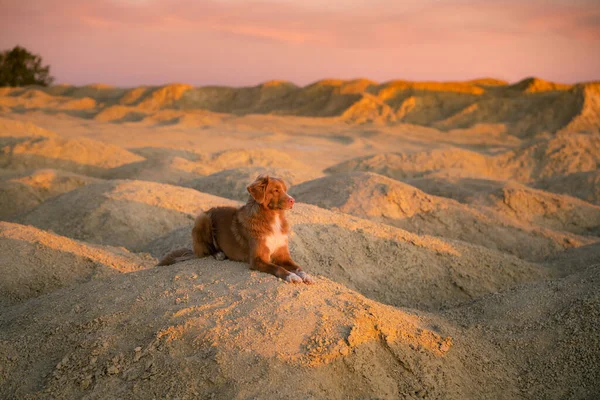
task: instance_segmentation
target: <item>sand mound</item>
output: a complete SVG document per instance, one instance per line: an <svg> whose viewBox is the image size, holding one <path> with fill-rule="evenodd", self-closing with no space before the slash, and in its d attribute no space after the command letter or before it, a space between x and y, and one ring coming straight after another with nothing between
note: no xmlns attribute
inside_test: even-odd
<svg viewBox="0 0 600 400"><path fill-rule="evenodd" d="M570 247L586 244L592 240L545 230L515 222L511 223L492 212L488 212L464 205L449 199L429 195L409 185L376 174L359 172L348 174L339 174L304 183L291 189L291 194L301 201L401 228L419 234L425 234L460 240L513 254L521 258L531 260L539 260ZM599 225L596 207L591 205L584 211L576 211L566 200L562 209L569 215L561 215L556 211L549 211L545 214L538 209L538 215L528 215L534 211L522 209L520 217L529 217L528 222L547 222L538 224L543 227L557 228L578 234L587 233ZM578 217L593 216L591 221L583 223L583 218L573 218L576 213ZM501 206L496 204L504 213L511 214ZM522 200L515 197L514 202ZM503 200L497 200L501 205Z"/></svg>
<svg viewBox="0 0 600 400"><path fill-rule="evenodd" d="M520 222L524 222L546 227L553 230L570 232L582 235L600 235L600 207L569 196L550 193L534 189L515 183L507 183L500 189L489 194L480 200L481 203L491 207L497 211L509 216Z"/></svg>
<svg viewBox="0 0 600 400"><path fill-rule="evenodd" d="M180 128L195 127L201 127L203 130L224 121L228 116L225 114L220 114L203 110L179 110L167 109L154 112L143 119L143 123L160 127L176 127Z"/></svg>
<svg viewBox="0 0 600 400"><path fill-rule="evenodd" d="M509 88L520 92L529 93L534 93L552 91L566 90L570 89L572 85L563 84L551 82L538 78L534 77L530 77L522 80L510 86Z"/></svg>
<svg viewBox="0 0 600 400"><path fill-rule="evenodd" d="M57 109L62 110L91 110L96 108L98 103L93 99L88 97L84 97L84 98L68 100L58 106Z"/></svg>
<svg viewBox="0 0 600 400"><path fill-rule="evenodd" d="M355 171L373 172L399 180L410 178L426 177L431 175L461 177L487 177L496 173L493 161L490 157L473 151L452 147L448 148L438 149L429 151L404 154L400 153L386 153L352 159L326 169L325 173L345 173Z"/></svg>
<svg viewBox="0 0 600 400"><path fill-rule="evenodd" d="M536 140L518 149L496 156L496 162L499 169L506 170L512 179L523 182L529 182L544 178L566 175L578 172L594 171L600 169L600 135L572 134L570 135L560 135L547 139Z"/></svg>
<svg viewBox="0 0 600 400"><path fill-rule="evenodd" d="M392 305L432 310L462 303L485 294L513 286L518 283L543 278L547 273L543 268L503 253L460 242L446 242L432 237L415 235L400 229L299 203L288 215L294 231L290 244L291 252L295 260L310 272L323 275L360 292L370 298ZM187 224L142 248L157 258L173 248L190 247L191 224ZM241 269L247 269L246 265L240 263Z"/></svg>
<svg viewBox="0 0 600 400"><path fill-rule="evenodd" d="M62 171L46 169L47 170L38 170L28 174L16 174L0 178L0 218L5 220L31 210L46 200L50 198L96 181L97 179L85 176Z"/></svg>
<svg viewBox="0 0 600 400"><path fill-rule="evenodd" d="M186 91L192 89L192 85L176 84L172 84L154 89L144 95L136 105L139 109L152 111L167 107L170 107L179 100Z"/></svg>
<svg viewBox="0 0 600 400"><path fill-rule="evenodd" d="M506 181L478 178L465 178L443 177L433 175L428 177L403 179L404 182L434 196L444 197L456 200L461 203L470 204L474 203L480 198L492 192L499 190L505 185Z"/></svg>
<svg viewBox="0 0 600 400"><path fill-rule="evenodd" d="M301 171L310 171L311 167L294 159L284 152L273 149L256 149L254 150L231 150L215 153L202 159L203 163L211 167L215 172L223 170L244 167L258 167L277 168Z"/></svg>
<svg viewBox="0 0 600 400"><path fill-rule="evenodd" d="M187 225L200 210L219 205L238 204L227 200L185 188L150 182L117 180L94 183L80 188L48 200L18 220L22 222L69 237L94 243L121 246L134 250L182 225Z"/></svg>
<svg viewBox="0 0 600 400"><path fill-rule="evenodd" d="M320 175L317 171L280 151L269 149L243 150L231 150L210 154L201 154L183 150L163 148L141 148L132 150L145 157L143 161L124 165L106 172L103 177L115 179L134 179L179 184L224 197L245 200L245 187L256 178L258 174L264 172L283 177L290 182L298 182L308 180Z"/></svg>
<svg viewBox="0 0 600 400"><path fill-rule="evenodd" d="M553 270L553 275L559 277L566 277L576 272L580 272L592 265L600 265L600 243L595 243L585 246L569 249L555 256L545 260L545 265Z"/></svg>
<svg viewBox="0 0 600 400"><path fill-rule="evenodd" d="M575 173L563 176L542 179L535 183L535 187L552 192L559 193L568 194L594 204L600 205L600 170Z"/></svg>
<svg viewBox="0 0 600 400"><path fill-rule="evenodd" d="M582 99L582 105L578 114L573 117L564 128L560 132L566 133L573 132L600 133L600 82L594 82L581 85L577 85L577 89Z"/></svg>
<svg viewBox="0 0 600 400"><path fill-rule="evenodd" d="M486 297L462 309L449 312L446 316L469 330L474 337L484 338L497 346L506 354L505 364L518 370L521 393L524 398L562 399L567 398L597 398L600 394L600 298L600 265L595 265L582 272L557 281L544 281L524 286L518 289Z"/></svg>
<svg viewBox="0 0 600 400"><path fill-rule="evenodd" d="M99 102L107 104L111 104L117 101L122 96L126 89L117 88L113 86L104 84L90 84L80 87L72 86L68 87L59 95L77 98L91 98ZM44 89L49 93L51 92L47 89Z"/></svg>
<svg viewBox="0 0 600 400"><path fill-rule="evenodd" d="M450 147L411 153L384 153L352 159L325 169L325 173L339 173L356 171L373 172L399 180L405 180L421 178L439 178L447 180L464 178L500 180L511 179L522 182L531 182L539 179L581 172L600 170L600 135L572 134L539 139L527 142L519 148L495 155L489 155L454 147Z"/></svg>
<svg viewBox="0 0 600 400"><path fill-rule="evenodd" d="M478 79L474 79L467 82L467 83L480 86L503 86L508 85L508 81L492 78L480 78Z"/></svg>
<svg viewBox="0 0 600 400"><path fill-rule="evenodd" d="M188 150L153 147L131 149L131 151L147 159L159 163L164 162L170 163L174 158L181 158L191 162L185 167L196 172L194 173L205 175L227 170L252 168L276 171L295 171L287 174L295 179L309 179L321 175L319 171L293 158L283 151L272 149L232 150L206 154ZM256 177L252 176L247 184ZM152 168L152 164L148 163L148 168ZM127 165L122 170L128 170Z"/></svg>
<svg viewBox="0 0 600 400"><path fill-rule="evenodd" d="M113 145L84 138L73 139L55 138L36 138L34 139L24 140L4 146L0 151L0 168L16 170L28 170L42 168L50 168L61 169L73 172L99 176L103 171L125 164L142 160L142 158L124 149Z"/></svg>
<svg viewBox="0 0 600 400"><path fill-rule="evenodd" d="M122 272L132 272L155 265L156 260L149 257L142 258L120 249L88 245L31 227L0 221L0 268L3 278L0 282L0 307L13 304L54 291L60 288Z"/></svg>
<svg viewBox="0 0 600 400"><path fill-rule="evenodd" d="M270 276L241 270L238 264L206 259L198 262L188 262L169 268L158 268L86 283L68 292L59 291L16 308L6 309L0 317L0 331L5 341L0 342L1 365L5 378L0 390L3 397L37 397L68 398L117 396L123 398L146 398L158 395L171 398L259 398L297 398L299 393L314 398L406 398L415 396L451 399L493 397L512 389L514 374L505 368L487 369L486 364L500 356L476 339L455 346L452 338L439 333L446 328L439 325L433 328L428 318L373 302L338 284L322 279L313 286L284 284Z"/></svg>
<svg viewBox="0 0 600 400"><path fill-rule="evenodd" d="M110 122L131 122L140 121L144 119L148 114L135 108L119 105L113 105L113 106L105 108L94 116L95 121Z"/></svg>
<svg viewBox="0 0 600 400"><path fill-rule="evenodd" d="M181 157L158 157L123 165L112 169L103 174L103 177L109 179L132 179L174 184L181 184L207 174L213 171L202 163L193 162Z"/></svg>
<svg viewBox="0 0 600 400"><path fill-rule="evenodd" d="M315 178L320 174L304 170L292 170L274 167L269 168L265 167L240 167L242 168L229 169L183 183L183 186L191 187L201 192L213 194L217 196L246 202L248 195L246 188L259 174L264 174L280 178L284 180L289 187Z"/></svg>
<svg viewBox="0 0 600 400"><path fill-rule="evenodd" d="M4 143L1 140L12 137L14 138L25 137L33 137L37 136L50 137L57 137L57 134L49 130L40 127L30 122L26 122L0 117L0 139L0 143Z"/></svg>
<svg viewBox="0 0 600 400"><path fill-rule="evenodd" d="M180 157L189 161L199 161L203 160L204 155L195 151L187 149L177 149L165 147L139 147L141 148L136 148L128 149L132 152L144 158L149 159L167 159L175 157Z"/></svg>

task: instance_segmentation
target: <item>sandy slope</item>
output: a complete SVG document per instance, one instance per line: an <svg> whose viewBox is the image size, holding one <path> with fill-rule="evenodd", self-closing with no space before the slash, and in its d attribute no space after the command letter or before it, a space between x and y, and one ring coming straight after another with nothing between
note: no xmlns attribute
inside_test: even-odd
<svg viewBox="0 0 600 400"><path fill-rule="evenodd" d="M48 168L63 169L68 171L98 176L108 169L141 160L139 156L116 146L84 138L78 139L70 139L48 137L28 139L16 141L0 149L0 168L19 171L42 168Z"/></svg>
<svg viewBox="0 0 600 400"><path fill-rule="evenodd" d="M289 187L314 179L322 175L314 170L309 168L289 169L273 167L243 167L228 169L182 183L182 186L190 187L202 192L209 193L222 197L228 198L245 202L248 197L248 193L246 189L249 183L261 174L278 177L284 180Z"/></svg>
<svg viewBox="0 0 600 400"><path fill-rule="evenodd" d="M569 194L595 204L600 205L600 171L596 169L597 170L585 172L576 172L568 175L548 178L536 182L535 186L541 189L553 192Z"/></svg>
<svg viewBox="0 0 600 400"><path fill-rule="evenodd" d="M95 243L126 247L132 250L137 250L151 240L162 235L179 226L189 224L201 210L220 205L237 204L233 202L186 188L150 182L113 180L115 181L103 181L85 186L49 200L17 220L23 223L29 224L73 238Z"/></svg>
<svg viewBox="0 0 600 400"><path fill-rule="evenodd" d="M99 247L72 240L28 226L4 222L0 222L0 267L3 278L0 287L0 306L10 305L51 292L60 288L112 275L117 273L137 271L155 265L155 260L149 257L139 257L120 248Z"/></svg>
<svg viewBox="0 0 600 400"><path fill-rule="evenodd" d="M600 329L600 293L597 289L600 282L600 263L558 281L540 282L524 286L504 293L486 297L467 307L451 311L445 314L452 321L469 330L475 336L483 337L503 350L507 357L507 364L515 367L519 372L518 381L524 397L546 399L579 398L597 398L600 394L598 383L600 376L600 344L598 333Z"/></svg>
<svg viewBox="0 0 600 400"><path fill-rule="evenodd" d="M447 147L422 152L377 154L350 160L328 168L325 172L334 173L357 171L366 171L375 172L396 179L432 178L437 177L445 179L465 178L501 180L513 179L522 182L531 182L539 179L563 176L574 173L596 171L600 163L600 135L578 134L535 139L524 143L519 147L499 154L490 154L454 147Z"/></svg>
<svg viewBox="0 0 600 400"><path fill-rule="evenodd" d="M524 259L539 260L568 248L590 243L596 239L580 235L598 235L597 229L600 224L600 207L595 206L566 196L551 195L518 185L510 184L496 192L486 193L470 203L476 207L459 203L455 200L429 195L407 184L373 173L356 172L347 174L337 174L304 183L291 189L292 194L306 202L330 209L388 224L420 234L426 234L465 241L510 253Z"/></svg>
<svg viewBox="0 0 600 400"><path fill-rule="evenodd" d="M429 319L414 312L381 305L330 281L322 279L314 286L283 284L265 275L240 273L240 264L207 260L192 262L89 282L73 290L57 291L41 299L5 310L0 317L4 340L0 344L1 362L6 378L2 394L32 395L36 398L104 397L108 392L117 397L146 398L157 395L182 398L297 398L298 394L315 398L366 398L427 397L442 398L510 397L515 376L509 368L498 368L487 374L482 372L483 361L500 357L495 350L475 340L456 348L443 325L432 328ZM472 348L481 348L481 355L471 355Z"/></svg>
<svg viewBox="0 0 600 400"><path fill-rule="evenodd" d="M16 172L8 173L0 177L0 219L7 220L13 218L18 215L29 211L50 198L96 181L97 179L86 176L58 170L45 169L22 173Z"/></svg>

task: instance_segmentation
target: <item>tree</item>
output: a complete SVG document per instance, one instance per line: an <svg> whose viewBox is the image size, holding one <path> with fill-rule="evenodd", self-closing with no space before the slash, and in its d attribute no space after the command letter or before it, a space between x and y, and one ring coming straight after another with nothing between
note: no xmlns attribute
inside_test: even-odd
<svg viewBox="0 0 600 400"><path fill-rule="evenodd" d="M36 85L49 86L55 79L49 74L50 66L42 66L42 60L39 55L33 54L24 48L17 45L11 50L6 50L0 53L0 86L18 87L28 85Z"/></svg>

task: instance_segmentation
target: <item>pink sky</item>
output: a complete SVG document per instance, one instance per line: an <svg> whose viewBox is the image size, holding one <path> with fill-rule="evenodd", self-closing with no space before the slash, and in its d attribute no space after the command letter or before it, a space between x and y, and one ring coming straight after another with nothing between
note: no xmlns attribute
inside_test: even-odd
<svg viewBox="0 0 600 400"><path fill-rule="evenodd" d="M0 0L0 50L19 44L42 56L59 83L84 84L101 82L121 86L150 85L180 82L196 85L253 85L272 79L288 80L301 85L325 78L367 78L381 82L393 79L420 80L463 80L481 77L494 77L514 81L531 76L567 83L579 81L600 80L600 0L403 0L279 0L275 1L211 0Z"/></svg>

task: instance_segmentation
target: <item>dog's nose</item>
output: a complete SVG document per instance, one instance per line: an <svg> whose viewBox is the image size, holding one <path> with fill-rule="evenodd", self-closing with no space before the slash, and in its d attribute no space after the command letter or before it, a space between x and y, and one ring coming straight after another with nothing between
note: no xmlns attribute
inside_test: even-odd
<svg viewBox="0 0 600 400"><path fill-rule="evenodd" d="M293 206L295 202L294 198L290 196L288 201L291 206Z"/></svg>

